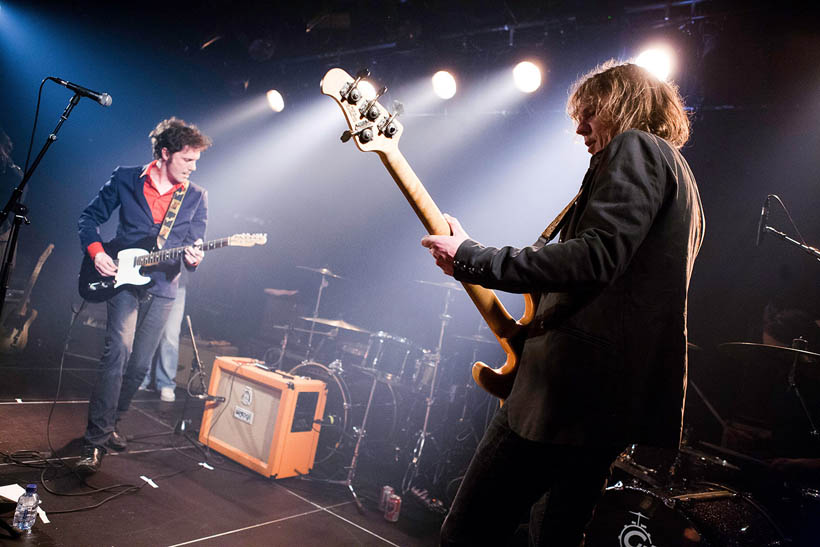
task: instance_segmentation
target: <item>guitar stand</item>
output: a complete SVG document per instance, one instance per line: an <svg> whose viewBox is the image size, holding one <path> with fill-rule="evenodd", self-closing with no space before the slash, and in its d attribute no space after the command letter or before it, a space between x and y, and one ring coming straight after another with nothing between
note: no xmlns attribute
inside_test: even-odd
<svg viewBox="0 0 820 547"><path fill-rule="evenodd" d="M347 468L348 472L345 480L320 479L302 475L301 479L306 480L342 485L347 487L359 512L364 515L364 508L354 488L353 483L357 469L360 452L360 447L363 440L366 435L366 426L373 400L376 386L378 382L378 374L374 373L366 406L361 426L356 432L357 439L350 464Z"/></svg>

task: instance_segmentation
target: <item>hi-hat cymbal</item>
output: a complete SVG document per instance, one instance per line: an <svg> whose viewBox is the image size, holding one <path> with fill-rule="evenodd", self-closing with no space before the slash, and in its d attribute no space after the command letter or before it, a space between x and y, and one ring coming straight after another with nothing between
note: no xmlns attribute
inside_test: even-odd
<svg viewBox="0 0 820 547"><path fill-rule="evenodd" d="M820 363L820 354L805 350L796 349L788 347L746 342L729 342L718 345L718 347L721 352L733 358L745 361L753 361L757 360L774 361L789 365L794 361L795 357L800 357L799 362L809 362L813 364Z"/></svg>
<svg viewBox="0 0 820 547"><path fill-rule="evenodd" d="M351 324L343 320L335 320L322 318L304 317L300 317L300 319L333 327L363 333L370 334L370 331Z"/></svg>
<svg viewBox="0 0 820 547"><path fill-rule="evenodd" d="M304 266L296 266L297 268L314 272L319 273L324 276L336 278L341 279L346 279L339 275L334 273L330 270L326 268L315 268Z"/></svg>
<svg viewBox="0 0 820 547"><path fill-rule="evenodd" d="M434 282L422 280L416 280L417 283L426 284L443 288L460 291L464 291L463 287L459 283L446 281L444 282Z"/></svg>
<svg viewBox="0 0 820 547"><path fill-rule="evenodd" d="M494 339L487 338L476 334L468 336L455 335L454 338L462 340L466 340L474 342L491 344L495 344L498 342Z"/></svg>

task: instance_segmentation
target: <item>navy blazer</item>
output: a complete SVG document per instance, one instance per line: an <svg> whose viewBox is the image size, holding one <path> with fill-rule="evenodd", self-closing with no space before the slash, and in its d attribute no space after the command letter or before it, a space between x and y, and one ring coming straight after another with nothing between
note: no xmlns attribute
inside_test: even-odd
<svg viewBox="0 0 820 547"><path fill-rule="evenodd" d="M680 153L661 138L642 131L629 130L615 137L607 147L593 156L583 183L583 190L557 243L520 249L484 247L471 240L464 241L455 255L455 279L511 292L531 292L536 300L536 313L527 331L515 383L506 404L511 427L521 436L536 441L580 445L603 443L643 443L676 447L680 440L687 371L687 293L693 264L703 238L703 211L694 177Z"/></svg>
<svg viewBox="0 0 820 547"><path fill-rule="evenodd" d="M109 179L79 216L79 234L83 253L93 242L101 242L99 227L109 219L115 210L119 207L119 220L116 235L111 242L119 248L129 248L147 237L156 237L161 225L154 222L152 213L144 195L145 176L141 176L146 166L116 167ZM207 221L207 191L199 185L190 183L174 224L163 248L172 248L190 245L201 237L204 241ZM168 261L149 267L144 267L141 272L152 277L153 283L148 290L153 295L175 298L179 281L180 267L184 260L180 259Z"/></svg>

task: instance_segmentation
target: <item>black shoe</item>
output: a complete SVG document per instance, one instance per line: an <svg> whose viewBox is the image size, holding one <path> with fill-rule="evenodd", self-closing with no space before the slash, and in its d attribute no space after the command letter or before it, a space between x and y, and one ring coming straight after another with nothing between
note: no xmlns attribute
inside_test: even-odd
<svg viewBox="0 0 820 547"><path fill-rule="evenodd" d="M79 473L85 475L93 474L100 468L103 457L106 452L103 447L92 445L86 445L83 449L83 454L81 459L75 464L75 470Z"/></svg>
<svg viewBox="0 0 820 547"><path fill-rule="evenodd" d="M127 440L125 436L121 434L115 429L111 434L107 442L107 446L115 450L120 451L124 451L127 447Z"/></svg>

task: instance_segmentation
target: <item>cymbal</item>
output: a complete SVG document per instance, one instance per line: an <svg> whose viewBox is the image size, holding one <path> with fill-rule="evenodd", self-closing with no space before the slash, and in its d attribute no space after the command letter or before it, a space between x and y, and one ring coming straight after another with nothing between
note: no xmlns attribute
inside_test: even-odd
<svg viewBox="0 0 820 547"><path fill-rule="evenodd" d="M422 280L416 280L417 283L426 284L443 288L459 291L464 291L464 289L459 283L446 281L444 282L434 282Z"/></svg>
<svg viewBox="0 0 820 547"><path fill-rule="evenodd" d="M486 338L477 334L473 334L475 335L465 336L457 335L453 337L461 340L466 340L474 342L491 344L495 344L498 342L494 339Z"/></svg>
<svg viewBox="0 0 820 547"><path fill-rule="evenodd" d="M291 325L274 325L271 327L275 330L284 330L289 332L310 333L310 329L292 327ZM315 335L330 336L332 337L336 331L327 332L313 331Z"/></svg>
<svg viewBox="0 0 820 547"><path fill-rule="evenodd" d="M304 266L296 266L297 268L314 272L319 273L324 276L336 278L341 279L346 279L339 275L334 273L330 270L326 268L315 268Z"/></svg>
<svg viewBox="0 0 820 547"><path fill-rule="evenodd" d="M370 334L370 331L351 324L343 320L336 320L320 318L306 317L300 317L300 319L333 327L363 333Z"/></svg>
<svg viewBox="0 0 820 547"><path fill-rule="evenodd" d="M792 363L797 356L803 357L800 362L809 362L816 363L820 362L820 354L809 351L780 346L746 342L729 342L718 345L720 351L729 356L741 360L747 360L764 359L768 361L776 361L788 365Z"/></svg>

